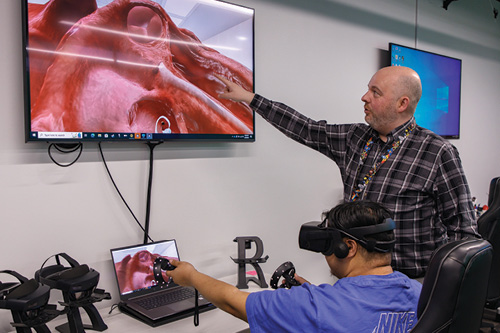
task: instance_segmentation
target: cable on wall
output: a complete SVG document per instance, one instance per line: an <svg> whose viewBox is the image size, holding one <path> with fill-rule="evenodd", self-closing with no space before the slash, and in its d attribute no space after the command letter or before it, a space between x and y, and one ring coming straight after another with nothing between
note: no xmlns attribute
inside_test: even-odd
<svg viewBox="0 0 500 333"><path fill-rule="evenodd" d="M69 144L57 143L59 144L51 143L48 148L48 154L51 160L57 165L61 167L68 167L74 164L80 157L82 153L83 149L83 144L81 143ZM63 154L67 154L75 152L79 150L78 154L74 160L72 162L65 164L58 162L54 159L52 152L52 148L56 149L59 152Z"/></svg>
<svg viewBox="0 0 500 333"><path fill-rule="evenodd" d="M146 212L145 223L144 238L143 243L146 244L149 237L150 212L151 200L152 179L153 173L153 164L154 160L153 155L153 151L156 146L162 143L161 141L159 142L147 142L147 144L150 150L149 169L148 186L147 193Z"/></svg>
<svg viewBox="0 0 500 333"><path fill-rule="evenodd" d="M101 145L100 141L98 144L100 154L107 172L115 188L121 199L133 217L136 222L144 233L145 244L149 238L149 242L154 242L152 238L149 236L149 232L144 228L135 215L128 204L118 188L112 176L105 159Z"/></svg>
<svg viewBox="0 0 500 333"><path fill-rule="evenodd" d="M107 172L116 191L136 222L144 233L144 245L149 241L153 242L153 239L149 235L149 220L151 201L152 175L153 165L153 148L162 142L147 142L150 149L150 167L147 196L146 219L144 228L137 218L121 193L116 184L109 169L105 159L100 141L98 144L100 154ZM81 155L83 150L83 143L78 143L71 144L57 143L59 144L51 143L48 148L48 154L51 160L57 165L61 167L68 167L77 162ZM69 154L78 151L78 155L71 163L63 164L55 160L52 153L52 148L63 154Z"/></svg>

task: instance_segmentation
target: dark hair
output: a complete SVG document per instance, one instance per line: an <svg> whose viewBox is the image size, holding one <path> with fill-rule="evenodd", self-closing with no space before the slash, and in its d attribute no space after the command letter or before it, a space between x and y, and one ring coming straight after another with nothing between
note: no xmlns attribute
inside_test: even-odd
<svg viewBox="0 0 500 333"><path fill-rule="evenodd" d="M329 223L333 223L336 228L347 231L352 228L379 224L388 218L392 218L392 212L382 205L374 202L363 200L358 200L352 202L342 203L336 206L327 212L323 213L323 216L329 220ZM375 234L367 235L364 238L368 240L371 239L378 241L390 241L394 239L394 231L387 231Z"/></svg>

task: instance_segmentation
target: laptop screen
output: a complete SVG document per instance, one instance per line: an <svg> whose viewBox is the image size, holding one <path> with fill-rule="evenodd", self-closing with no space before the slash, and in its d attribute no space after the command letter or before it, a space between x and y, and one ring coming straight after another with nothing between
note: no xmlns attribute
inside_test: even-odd
<svg viewBox="0 0 500 333"><path fill-rule="evenodd" d="M129 298L133 296L137 296L164 289L176 285L162 272L163 280L168 283L159 283L158 278L155 278L154 269L155 260L159 257L170 259L180 259L175 240L169 240L151 243L124 247L111 250L112 260L120 294L122 297Z"/></svg>

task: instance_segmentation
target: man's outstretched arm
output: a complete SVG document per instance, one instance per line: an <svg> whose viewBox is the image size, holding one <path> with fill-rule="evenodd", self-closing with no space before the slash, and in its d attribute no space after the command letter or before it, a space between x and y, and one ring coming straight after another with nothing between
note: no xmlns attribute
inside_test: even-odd
<svg viewBox="0 0 500 333"><path fill-rule="evenodd" d="M174 282L182 286L188 286L196 288L203 296L206 299L222 310L229 313L238 318L247 321L246 306L246 300L249 294L240 290L234 286L199 272L190 263L176 260L170 260L171 264L177 268L166 272L167 276L172 277Z"/></svg>

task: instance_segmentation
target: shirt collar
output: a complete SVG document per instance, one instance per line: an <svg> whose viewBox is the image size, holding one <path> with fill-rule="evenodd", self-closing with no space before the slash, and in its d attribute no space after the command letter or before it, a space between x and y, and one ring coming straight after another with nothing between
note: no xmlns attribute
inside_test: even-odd
<svg viewBox="0 0 500 333"><path fill-rule="evenodd" d="M390 132L386 137L387 137L387 142L385 143L392 143L395 139L401 137L399 136L404 136L404 132L411 124L415 123L415 119L412 115L412 118L403 124L397 127ZM376 132L378 140L381 140L378 134L375 130L375 134Z"/></svg>

